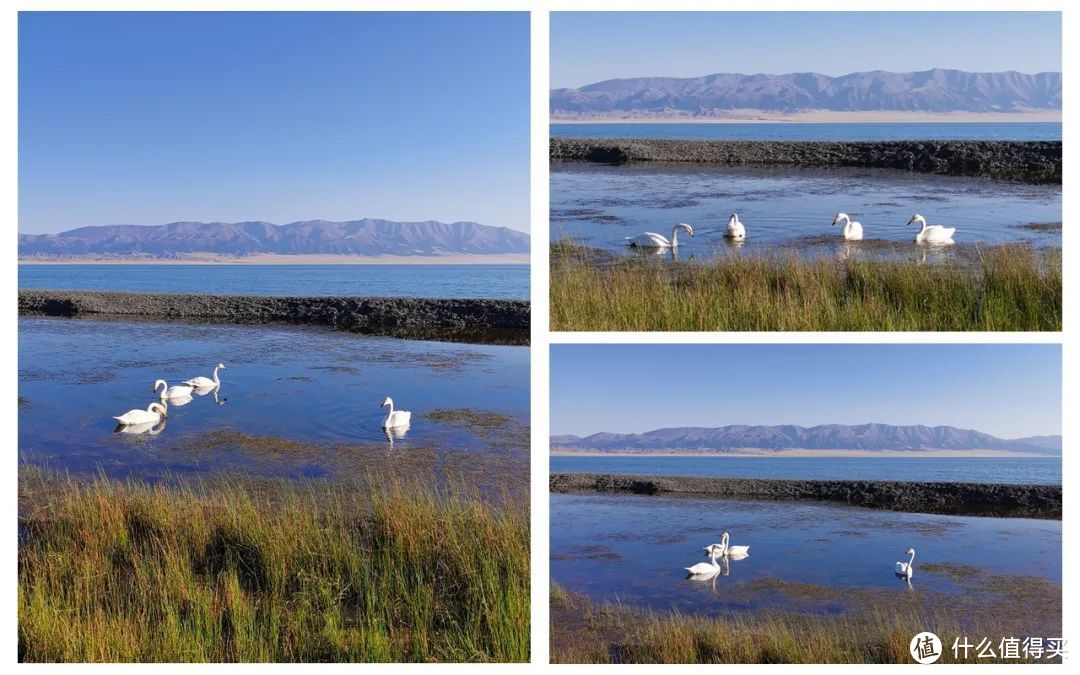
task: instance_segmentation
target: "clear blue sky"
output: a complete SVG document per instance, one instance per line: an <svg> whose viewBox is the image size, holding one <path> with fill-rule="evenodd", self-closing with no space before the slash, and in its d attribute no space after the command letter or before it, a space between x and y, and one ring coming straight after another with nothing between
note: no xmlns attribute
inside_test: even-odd
<svg viewBox="0 0 1080 675"><path fill-rule="evenodd" d="M178 220L264 220L279 223L308 219L470 220L529 231L529 19L527 13L90 13L21 13L19 23L20 233L55 232L79 226L120 223L155 224Z"/></svg>
<svg viewBox="0 0 1080 675"><path fill-rule="evenodd" d="M673 426L774 425L858 424L865 423L948 425L974 429L1006 438L1061 433L1061 359L1058 345L552 345L551 350L551 433L584 435L601 431L632 433Z"/></svg>
<svg viewBox="0 0 1080 675"><path fill-rule="evenodd" d="M764 73L817 72L834 76L857 71L884 70L901 72L925 70L936 67L985 72L1011 70L1030 72L1061 71L1061 13L975 12L932 13L928 12L623 12L601 13L558 12L551 15L551 87L576 87L608 79L648 76L693 77L719 72Z"/></svg>

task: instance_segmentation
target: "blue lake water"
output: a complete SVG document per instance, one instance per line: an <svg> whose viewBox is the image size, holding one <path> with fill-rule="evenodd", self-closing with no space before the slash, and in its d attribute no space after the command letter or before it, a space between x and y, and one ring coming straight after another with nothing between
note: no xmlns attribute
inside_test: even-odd
<svg viewBox="0 0 1080 675"><path fill-rule="evenodd" d="M209 265L99 264L81 265L19 264L19 287L60 289L251 295L352 296L529 299L529 265Z"/></svg>
<svg viewBox="0 0 1080 675"><path fill-rule="evenodd" d="M408 456L429 448L436 467L451 453L467 453L470 464L516 461L527 471L527 441L503 439L501 429L479 435L465 425L437 421L426 416L435 409L469 409L502 413L527 426L529 409L529 348L408 341L300 328L140 323L24 317L19 319L19 452L24 459L56 469L83 472L102 470L110 475L154 478L165 472L196 475L237 472L292 477L326 476L339 458L333 453L305 452L226 440L206 449L199 440L225 432L250 437L291 439L306 443L369 445ZM153 402L152 383L160 377L171 385L199 375L208 376L219 361L226 364L218 396L199 396L184 405L170 404L165 426L156 434L116 434L113 417ZM412 426L390 446L380 423L387 412L379 406L390 395L398 408L412 411ZM348 461L344 470L358 470Z"/></svg>
<svg viewBox="0 0 1080 675"><path fill-rule="evenodd" d="M559 162L551 165L551 240L569 237L585 245L630 255L625 238L650 230L669 236L673 224L683 221L695 227L695 238L679 234L679 259L770 251L781 248L839 257L917 257L939 247L915 246L912 242L918 228L906 224L914 213L921 213L929 222L957 228L954 239L958 244L1024 242L1037 246L1061 247L1061 228L1028 229L1032 223L1062 223L1061 187L931 175L882 169L676 166L655 164L615 166ZM864 225L864 242L843 242L840 227L831 224L837 212L845 212ZM722 236L730 213L737 212L747 231L747 241L733 245Z"/></svg>
<svg viewBox="0 0 1080 675"><path fill-rule="evenodd" d="M1036 484L1062 484L1061 458L1014 459L1010 458L971 459L967 458L902 458L854 457L832 458L758 457L635 457L551 456L550 467L552 472L583 472L718 477L838 480L876 480Z"/></svg>
<svg viewBox="0 0 1080 675"><path fill-rule="evenodd" d="M1061 522L1023 519L980 518L900 513L814 503L675 498L626 495L554 494L550 495L551 579L573 592L585 594L595 601L618 601L665 611L675 608L683 612L708 613L786 605L791 599L767 588L754 590L753 582L775 581L857 591L862 590L901 594L910 592L964 594L981 591L932 565L973 566L982 574L1037 577L1059 585L1062 577ZM702 548L718 541L722 530L730 531L732 545L750 545L748 558L728 561L719 575L707 581L687 579L684 568L705 560ZM917 551L911 589L894 575L893 566L910 546ZM810 611L827 612L843 609L811 604Z"/></svg>
<svg viewBox="0 0 1080 675"><path fill-rule="evenodd" d="M957 140L1062 140L1062 123L785 123L743 123L733 124L711 123L590 123L571 124L555 123L550 125L551 137L638 138L705 140L786 140L811 141Z"/></svg>

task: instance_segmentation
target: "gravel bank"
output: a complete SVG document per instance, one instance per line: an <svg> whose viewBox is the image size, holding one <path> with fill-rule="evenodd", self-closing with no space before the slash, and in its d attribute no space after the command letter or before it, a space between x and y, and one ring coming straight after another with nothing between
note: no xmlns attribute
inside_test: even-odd
<svg viewBox="0 0 1080 675"><path fill-rule="evenodd" d="M45 290L19 289L19 314L83 318L247 324L285 324L323 326L338 330L400 338L498 344L529 344L530 306L528 301L506 300L355 297L278 297Z"/></svg>
<svg viewBox="0 0 1080 675"><path fill-rule="evenodd" d="M854 506L897 511L955 515L1062 519L1062 486L958 483L835 480L831 481L692 477L581 473L553 473L548 480L551 492L621 492L637 494L773 500L810 500L838 502Z"/></svg>
<svg viewBox="0 0 1080 675"><path fill-rule="evenodd" d="M703 141L647 139L601 139L556 137L550 140L550 160L564 162L578 161L617 164L632 162L676 162L733 165L789 165L805 167L826 166L886 168L960 176L971 176L1036 183L1062 183L1062 145L1060 141L920 141L858 142L746 141Z"/></svg>

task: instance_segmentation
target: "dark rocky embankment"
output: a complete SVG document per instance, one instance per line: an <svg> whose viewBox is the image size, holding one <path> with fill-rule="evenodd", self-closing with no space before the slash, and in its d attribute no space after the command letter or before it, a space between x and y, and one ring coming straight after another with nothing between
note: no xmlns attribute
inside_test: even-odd
<svg viewBox="0 0 1080 675"><path fill-rule="evenodd" d="M321 326L337 330L402 338L496 344L529 344L530 306L528 301L509 300L355 297L282 297L75 291L19 289L19 314L82 318L246 324L283 324Z"/></svg>
<svg viewBox="0 0 1080 675"><path fill-rule="evenodd" d="M1062 519L1062 486L962 483L883 481L761 479L632 475L628 474L552 473L548 481L551 492L604 492L741 499L828 501L863 507L897 511L955 515Z"/></svg>
<svg viewBox="0 0 1080 675"><path fill-rule="evenodd" d="M892 141L874 142L768 141L707 141L691 140L571 138L557 137L550 140L550 160L562 162L592 162L614 164L637 162L669 162L729 165L784 165L806 167L841 167L886 168L958 176L970 176L1035 183L1062 183L1062 145L1060 141Z"/></svg>

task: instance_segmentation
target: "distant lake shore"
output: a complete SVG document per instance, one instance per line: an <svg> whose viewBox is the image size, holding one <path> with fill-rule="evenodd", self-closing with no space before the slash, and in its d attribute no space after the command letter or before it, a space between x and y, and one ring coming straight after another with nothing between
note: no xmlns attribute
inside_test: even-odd
<svg viewBox="0 0 1080 675"><path fill-rule="evenodd" d="M62 258L20 257L18 261L20 265L41 265L90 264L113 265L135 264L186 265L196 264L219 265L335 265L345 264L368 265L452 265L529 264L530 258L528 254L459 254L436 256L408 256L388 255L372 256L307 254L291 255L263 254L236 256L208 253L182 254L174 258L138 257L66 257Z"/></svg>
<svg viewBox="0 0 1080 675"><path fill-rule="evenodd" d="M1057 455L998 450L902 450L788 449L780 450L758 449L743 449L733 452L709 451L626 451L610 452L589 450L561 449L551 448L550 456L605 457L631 457L636 458L659 457L683 457L724 459L729 458L816 458L837 458L850 457L891 459L902 458L966 458L1046 459Z"/></svg>
<svg viewBox="0 0 1080 675"><path fill-rule="evenodd" d="M554 113L549 121L560 124L635 124L639 123L692 124L802 123L1004 123L1062 122L1062 110L1043 110L1028 112L1002 113L982 113L966 112L934 113L895 111L833 111L815 110L790 113L745 109L729 111L730 116L724 117L660 115L648 116L630 113L625 116L561 116Z"/></svg>

